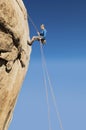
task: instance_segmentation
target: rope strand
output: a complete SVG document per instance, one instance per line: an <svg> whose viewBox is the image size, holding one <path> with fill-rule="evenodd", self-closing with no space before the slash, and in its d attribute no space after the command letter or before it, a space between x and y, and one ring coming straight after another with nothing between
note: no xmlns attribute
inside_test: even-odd
<svg viewBox="0 0 86 130"><path fill-rule="evenodd" d="M45 69L47 77L49 84L50 89L53 101L56 112L58 120L60 125L60 129L63 130L64 130L63 127L62 122L60 117L60 113L59 113L57 105L56 100L53 89L49 75L47 68L45 59L42 46L40 44L41 49L41 53L44 64Z"/></svg>
<svg viewBox="0 0 86 130"><path fill-rule="evenodd" d="M41 52L42 66L43 71L44 83L46 92L46 96L48 109L48 118L49 126L49 130L51 130L51 126L50 113L49 101L48 94L48 90L46 80L46 75L48 80L48 81L51 93L54 105L56 112L57 117L59 122L60 128L61 130L65 130L63 128L62 122L60 117L60 113L59 113L57 105L56 100L53 89L50 78L47 68L46 62L43 50L41 40L40 43L40 48ZM29 19L34 27L38 35L39 30L38 32L38 29L30 16L29 15Z"/></svg>
<svg viewBox="0 0 86 130"><path fill-rule="evenodd" d="M37 28L32 19L29 14L28 17L28 18L31 22L36 31L37 32L39 32L38 28ZM38 34L39 33L37 33L37 34Z"/></svg>
<svg viewBox="0 0 86 130"><path fill-rule="evenodd" d="M45 71L43 65L44 67L44 63L42 58L42 65L43 73L44 83L46 95L46 98L48 110L48 120L49 126L49 130L52 130L51 125L50 110L49 102L48 91L47 84ZM41 46L42 48L42 44L40 42ZM42 54L42 51L40 47L41 52Z"/></svg>

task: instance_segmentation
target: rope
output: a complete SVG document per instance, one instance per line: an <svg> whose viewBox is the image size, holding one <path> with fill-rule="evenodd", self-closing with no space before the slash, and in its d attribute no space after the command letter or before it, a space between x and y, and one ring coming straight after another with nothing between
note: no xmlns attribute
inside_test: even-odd
<svg viewBox="0 0 86 130"><path fill-rule="evenodd" d="M59 113L57 105L56 100L53 89L49 75L47 68L45 59L42 46L40 43L41 52L42 60L43 60L44 66L46 73L49 84L50 89L53 100L54 105L56 112L59 123L60 127L61 130L65 130L63 128L62 122L60 117L60 113Z"/></svg>
<svg viewBox="0 0 86 130"><path fill-rule="evenodd" d="M50 89L53 101L56 112L57 117L59 122L60 128L62 130L64 130L63 127L60 115L60 113L59 113L57 105L56 100L53 89L50 78L47 68L46 62L43 50L41 40L40 42L40 48L41 52L42 64L43 73L44 81L45 88L46 92L46 96L48 109L48 118L49 126L49 130L51 130L51 126L50 113L49 101L48 94L48 90L47 86L46 77L46 75L49 83L49 85ZM38 35L39 30L38 32L38 29L30 16L29 15L29 19L34 27Z"/></svg>
<svg viewBox="0 0 86 130"><path fill-rule="evenodd" d="M52 130L51 125L50 110L49 102L48 91L47 84L45 71L43 65L44 67L44 63L42 58L42 65L43 73L44 83L46 95L46 98L48 110L48 120L49 126L49 130ZM41 43L40 42L40 44L41 44Z"/></svg>
<svg viewBox="0 0 86 130"><path fill-rule="evenodd" d="M39 31L35 24L29 14L28 17L28 18L31 22L37 33L37 35Z"/></svg>

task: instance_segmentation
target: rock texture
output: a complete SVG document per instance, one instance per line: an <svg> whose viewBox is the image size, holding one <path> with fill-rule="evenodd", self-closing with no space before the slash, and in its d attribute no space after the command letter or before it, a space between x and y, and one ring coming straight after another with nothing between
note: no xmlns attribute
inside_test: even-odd
<svg viewBox="0 0 86 130"><path fill-rule="evenodd" d="M27 18L27 13L24 5L22 0L0 0L0 130L7 130L11 119L16 101L21 87L23 81L27 70L30 57L31 49L32 48L27 45L28 38L29 36L29 32Z"/></svg>

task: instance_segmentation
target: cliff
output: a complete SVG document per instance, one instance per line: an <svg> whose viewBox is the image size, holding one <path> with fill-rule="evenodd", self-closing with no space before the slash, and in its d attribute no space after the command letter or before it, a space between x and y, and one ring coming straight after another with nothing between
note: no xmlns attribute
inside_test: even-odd
<svg viewBox="0 0 86 130"><path fill-rule="evenodd" d="M24 5L22 0L0 0L0 130L7 130L10 122L11 121L14 108L15 104L17 100L18 95L23 81L28 68L28 64L30 59L31 47L28 46L27 43L29 36L29 31L27 19L27 12Z"/></svg>

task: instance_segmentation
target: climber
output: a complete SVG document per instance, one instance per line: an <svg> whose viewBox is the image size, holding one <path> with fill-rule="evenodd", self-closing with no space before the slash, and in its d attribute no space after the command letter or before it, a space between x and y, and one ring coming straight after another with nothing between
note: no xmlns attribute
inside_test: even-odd
<svg viewBox="0 0 86 130"><path fill-rule="evenodd" d="M40 32L41 33L37 32L38 36L33 36L31 40L32 41L28 41L28 45L30 45L31 46L33 42L37 40L37 41L41 41L42 44L45 44L46 42L46 34L47 32L43 23L40 27L42 31Z"/></svg>

